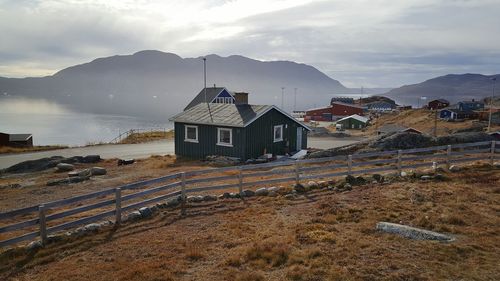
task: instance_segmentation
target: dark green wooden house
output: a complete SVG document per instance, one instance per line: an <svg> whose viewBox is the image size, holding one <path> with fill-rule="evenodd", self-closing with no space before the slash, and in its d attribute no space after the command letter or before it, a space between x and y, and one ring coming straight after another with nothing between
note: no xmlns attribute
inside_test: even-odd
<svg viewBox="0 0 500 281"><path fill-rule="evenodd" d="M361 116L355 114L347 117L345 117L336 121L336 124L340 124L343 129L361 129L366 127L368 123L368 118Z"/></svg>
<svg viewBox="0 0 500 281"><path fill-rule="evenodd" d="M283 155L307 148L307 134L310 129L279 108L269 105L230 104L214 103L200 103L173 117L169 120L174 122L175 136L175 155L201 159L211 155L219 155L239 158L243 160L258 157L266 153L277 155Z"/></svg>

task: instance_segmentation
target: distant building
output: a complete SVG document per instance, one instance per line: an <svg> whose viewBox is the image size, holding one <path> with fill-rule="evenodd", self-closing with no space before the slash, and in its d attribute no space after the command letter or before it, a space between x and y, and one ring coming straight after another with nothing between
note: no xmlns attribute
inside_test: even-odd
<svg viewBox="0 0 500 281"><path fill-rule="evenodd" d="M383 112L392 111L394 108L395 110L396 105L392 103L383 101L375 101L377 102L373 102L366 104L365 105L369 111Z"/></svg>
<svg viewBox="0 0 500 281"><path fill-rule="evenodd" d="M473 119L478 118L478 113L471 111L465 111L457 109L449 108L445 108L447 109L442 109L439 113L439 117L440 119L449 120L458 120Z"/></svg>
<svg viewBox="0 0 500 281"><path fill-rule="evenodd" d="M366 127L368 123L368 118L361 116L355 114L347 117L345 117L336 121L336 124L340 124L343 130L344 129L361 129Z"/></svg>
<svg viewBox="0 0 500 281"><path fill-rule="evenodd" d="M246 103L237 102L236 104L224 103L200 103L173 117L169 120L174 122L175 132L175 155L201 159L211 155L219 155L239 158L243 160L256 158L266 153L281 155L307 148L307 134L310 130L309 128L279 108L271 105L250 105Z"/></svg>
<svg viewBox="0 0 500 281"><path fill-rule="evenodd" d="M379 135L396 133L401 132L409 132L413 133L422 134L422 132L416 129L409 127L404 126L397 124L389 124L381 126L377 131L378 136Z"/></svg>
<svg viewBox="0 0 500 281"><path fill-rule="evenodd" d="M435 99L437 100L433 100L428 103L428 108L432 110L442 109L447 107L450 105L449 101L448 101L444 99Z"/></svg>
<svg viewBox="0 0 500 281"><path fill-rule="evenodd" d="M468 111L483 110L484 108L484 103L482 102L471 100L473 101L464 101L458 102L457 107L458 110L461 111Z"/></svg>
<svg viewBox="0 0 500 281"><path fill-rule="evenodd" d="M411 105L407 105L405 106L397 106L397 110L403 111L404 110L411 110L412 108L412 106Z"/></svg>
<svg viewBox="0 0 500 281"><path fill-rule="evenodd" d="M32 134L11 134L1 133L0 131L0 146L24 147L32 147L33 145L33 139Z"/></svg>
<svg viewBox="0 0 500 281"><path fill-rule="evenodd" d="M205 94L205 89L203 88L195 97L184 109L184 111L189 109L201 103L217 103L230 104L234 104L236 101L234 94L230 92L224 87L216 87L214 84L214 87L206 87L206 97Z"/></svg>
<svg viewBox="0 0 500 281"><path fill-rule="evenodd" d="M363 114L363 107L357 106L352 104L348 104L339 102L333 102L332 105L326 107L311 109L306 111L305 121L334 121L340 118L356 114L361 115Z"/></svg>
<svg viewBox="0 0 500 281"><path fill-rule="evenodd" d="M350 97L333 97L331 100L331 105L336 102L339 102L349 104L354 104L354 99Z"/></svg>

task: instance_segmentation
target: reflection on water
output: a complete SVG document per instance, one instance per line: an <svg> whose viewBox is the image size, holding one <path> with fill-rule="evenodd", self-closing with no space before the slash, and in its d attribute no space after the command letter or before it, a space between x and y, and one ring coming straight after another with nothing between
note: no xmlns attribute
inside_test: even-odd
<svg viewBox="0 0 500 281"><path fill-rule="evenodd" d="M33 134L34 145L40 145L59 144L75 146L76 145L84 145L89 143L108 142L120 134L130 129L147 128L171 128L174 126L167 120L169 116L165 116L165 121L156 121L127 116L106 115L82 113L70 110L61 105L43 100L23 99L0 99L0 132L11 133L29 133Z"/></svg>

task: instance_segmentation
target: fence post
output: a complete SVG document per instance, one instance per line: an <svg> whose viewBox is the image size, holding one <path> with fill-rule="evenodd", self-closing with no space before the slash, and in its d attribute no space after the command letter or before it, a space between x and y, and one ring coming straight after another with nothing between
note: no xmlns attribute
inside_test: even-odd
<svg viewBox="0 0 500 281"><path fill-rule="evenodd" d="M495 156L496 141L492 141L491 144L490 162L491 166L492 165L494 164Z"/></svg>
<svg viewBox="0 0 500 281"><path fill-rule="evenodd" d="M45 207L43 204L39 206L39 229L42 245L46 245L47 241L46 221Z"/></svg>
<svg viewBox="0 0 500 281"><path fill-rule="evenodd" d="M185 172L182 172L181 175L181 215L186 215L185 205L186 203L186 185L185 180L186 182Z"/></svg>
<svg viewBox="0 0 500 281"><path fill-rule="evenodd" d="M447 170L449 170L451 166L451 161L452 147L453 146L449 145L447 147L447 153L446 164Z"/></svg>
<svg viewBox="0 0 500 281"><path fill-rule="evenodd" d="M352 155L348 155L348 159L347 157L348 163L347 163L348 165L348 175L351 175L352 171Z"/></svg>
<svg viewBox="0 0 500 281"><path fill-rule="evenodd" d="M121 223L121 188L115 188L115 224L118 225Z"/></svg>
<svg viewBox="0 0 500 281"><path fill-rule="evenodd" d="M300 184L300 162L297 160L296 159L295 166L295 184L298 185Z"/></svg>
<svg viewBox="0 0 500 281"><path fill-rule="evenodd" d="M238 167L238 187L239 193L241 198L243 198L243 178L242 171L241 167Z"/></svg>
<svg viewBox="0 0 500 281"><path fill-rule="evenodd" d="M397 153L397 168L399 175L401 175L402 169L402 150L398 150Z"/></svg>

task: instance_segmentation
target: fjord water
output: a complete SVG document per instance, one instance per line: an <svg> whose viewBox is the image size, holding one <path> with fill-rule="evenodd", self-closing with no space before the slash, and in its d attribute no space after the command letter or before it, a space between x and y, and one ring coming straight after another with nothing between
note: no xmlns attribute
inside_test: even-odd
<svg viewBox="0 0 500 281"><path fill-rule="evenodd" d="M154 120L143 118L128 116L95 114L78 112L70 109L62 105L44 100L32 99L8 98L0 99L0 132L9 133L28 133L33 134L33 140L35 145L61 145L78 146L110 141L121 133L131 129L172 128L172 124L168 120L169 116L165 116L165 120Z"/></svg>

